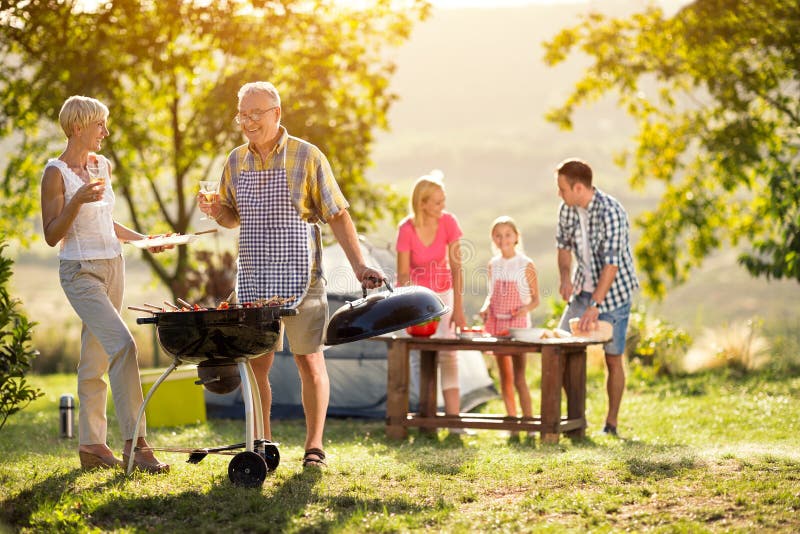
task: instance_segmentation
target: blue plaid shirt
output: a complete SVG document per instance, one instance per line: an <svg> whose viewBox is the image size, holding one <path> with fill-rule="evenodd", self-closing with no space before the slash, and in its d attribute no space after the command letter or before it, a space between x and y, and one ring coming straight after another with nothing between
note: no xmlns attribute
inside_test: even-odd
<svg viewBox="0 0 800 534"><path fill-rule="evenodd" d="M598 309L603 313L615 309L631 300L633 292L639 288L639 283L635 273L630 245L630 225L624 208L616 199L594 187L594 195L587 208L590 258L582 258L579 243L583 237L577 208L569 206L562 202L560 206L556 239L558 249L572 250L579 261L573 277L573 286L576 293L580 292L585 280L584 264L590 265L592 280L596 286L604 265L615 265L619 268L607 294Z"/></svg>

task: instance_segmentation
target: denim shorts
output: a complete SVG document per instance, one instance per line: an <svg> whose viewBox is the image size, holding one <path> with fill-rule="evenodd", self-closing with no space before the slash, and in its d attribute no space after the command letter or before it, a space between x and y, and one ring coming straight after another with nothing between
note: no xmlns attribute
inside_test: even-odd
<svg viewBox="0 0 800 534"><path fill-rule="evenodd" d="M607 321L613 325L613 339L604 345L604 350L607 355L622 355L625 349L626 335L629 318L631 310L631 300L614 309L607 312L601 312L598 319ZM588 308L592 293L584 291L579 294L574 296L565 310L558 327L570 332L569 323L570 319L583 316L584 311Z"/></svg>

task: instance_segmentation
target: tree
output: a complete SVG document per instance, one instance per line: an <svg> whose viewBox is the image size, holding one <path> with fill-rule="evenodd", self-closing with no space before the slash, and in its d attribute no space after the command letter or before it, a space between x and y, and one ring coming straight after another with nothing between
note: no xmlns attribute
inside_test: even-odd
<svg viewBox="0 0 800 534"><path fill-rule="evenodd" d="M13 261L3 256L3 252L6 247L5 242L0 242L0 429L2 429L9 417L23 409L35 399L43 395L41 391L30 386L25 379L25 373L30 370L32 360L37 353L31 346L31 336L34 325L18 307L19 301L11 297L7 288L12 272Z"/></svg>
<svg viewBox="0 0 800 534"><path fill-rule="evenodd" d="M103 151L115 164L115 191L126 207L133 228L142 233L188 231L196 208L197 181L220 175L223 157L243 140L231 121L236 112L236 92L244 82L268 78L283 92L284 123L291 133L314 142L328 155L360 231L372 228L382 216L398 218L404 207L398 194L367 183L364 176L375 128L387 128L386 114L395 97L387 88L394 67L384 50L408 37L413 19L426 17L430 6L425 0L407 1L405 10L395 9L391 0L376 0L365 10L345 10L329 0L232 0L216 2L197 0L115 0L102 3L93 11L79 11L78 2L61 0L0 1L0 102L0 136L13 136L16 145L5 169L0 207L6 215L0 223L0 231L23 239L31 234L30 215L38 211L38 183L46 154L52 154L64 136L55 128L58 111L65 98L73 94L93 95L111 108L110 133ZM187 297L187 279L195 265L186 248L178 246L174 254L142 255L162 282L177 296Z"/></svg>
<svg viewBox="0 0 800 534"><path fill-rule="evenodd" d="M669 17L654 6L627 19L616 19L590 14L579 25L562 31L546 45L545 61L552 66L564 61L576 49L590 56L592 63L564 104L548 113L548 119L568 129L575 109L613 91L618 95L619 104L637 121L636 151L619 155L620 165L632 163L631 186L642 187L649 179L663 182L665 188L657 208L640 216L636 223L643 233L634 250L648 291L663 296L666 281L680 283L706 256L726 242L744 245L738 261L754 276L800 280L800 173L798 157L800 139L800 0L696 0Z"/></svg>

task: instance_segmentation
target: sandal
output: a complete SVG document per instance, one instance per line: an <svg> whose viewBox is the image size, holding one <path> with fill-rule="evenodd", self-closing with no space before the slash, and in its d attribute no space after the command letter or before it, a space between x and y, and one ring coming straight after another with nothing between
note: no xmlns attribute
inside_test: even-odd
<svg viewBox="0 0 800 534"><path fill-rule="evenodd" d="M302 461L303 463L303 467L314 467L319 468L328 467L325 461L326 455L324 451L318 448L312 448L307 450L306 450Z"/></svg>

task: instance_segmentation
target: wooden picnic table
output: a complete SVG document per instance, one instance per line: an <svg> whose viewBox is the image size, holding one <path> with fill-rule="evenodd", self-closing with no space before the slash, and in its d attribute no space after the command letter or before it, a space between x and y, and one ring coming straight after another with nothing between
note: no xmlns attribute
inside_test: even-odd
<svg viewBox="0 0 800 534"><path fill-rule="evenodd" d="M587 347L599 341L580 338L545 339L532 342L509 339L480 337L454 339L413 337L401 334L393 334L371 338L388 344L386 436L396 439L406 439L408 427L419 427L421 432L433 433L439 428L465 428L540 432L542 443L557 443L561 433L574 438L585 437L586 361ZM461 413L456 416L437 413L436 398L437 372L436 353L441 350L467 350L490 351L501 354L524 353L541 353L541 404L540 415L529 418L507 416L500 414ZM409 354L410 350L420 350L420 375L419 412L409 412ZM567 415L561 416L561 397L562 387L566 392Z"/></svg>

